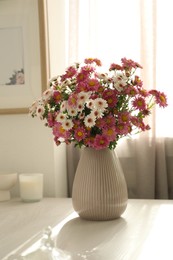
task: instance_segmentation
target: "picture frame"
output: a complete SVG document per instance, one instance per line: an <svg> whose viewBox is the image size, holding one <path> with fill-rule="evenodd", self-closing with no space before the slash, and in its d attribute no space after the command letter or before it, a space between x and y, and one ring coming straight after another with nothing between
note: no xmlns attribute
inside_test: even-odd
<svg viewBox="0 0 173 260"><path fill-rule="evenodd" d="M46 5L46 0L0 0L0 39L4 39L0 43L0 114L24 114L29 113L29 108L35 100L39 98L44 90L47 88L48 76L49 72L47 54L47 28Z"/></svg>

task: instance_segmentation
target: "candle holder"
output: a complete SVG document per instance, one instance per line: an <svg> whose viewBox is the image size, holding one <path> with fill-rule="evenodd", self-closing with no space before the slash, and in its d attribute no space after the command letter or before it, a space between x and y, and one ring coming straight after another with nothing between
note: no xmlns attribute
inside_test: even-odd
<svg viewBox="0 0 173 260"><path fill-rule="evenodd" d="M43 174L41 173L23 173L19 175L19 176L20 196L23 202L35 202L40 201L43 197Z"/></svg>

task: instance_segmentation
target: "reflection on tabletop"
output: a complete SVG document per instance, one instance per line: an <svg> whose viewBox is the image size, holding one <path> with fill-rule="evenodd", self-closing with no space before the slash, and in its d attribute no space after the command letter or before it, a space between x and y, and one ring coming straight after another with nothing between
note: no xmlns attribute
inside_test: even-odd
<svg viewBox="0 0 173 260"><path fill-rule="evenodd" d="M111 249L112 245L111 241L115 239L118 235L123 226L125 229L126 223L125 219L121 218L115 220L109 221L92 221L84 220L78 217L67 222L62 228L58 234L56 238L56 244L59 249L64 250L70 253L71 257L75 260L80 259L88 259L97 260L95 259L104 260L108 259L111 260L115 260L115 256ZM117 246L116 255L117 257L117 251L120 245L122 248L123 239L125 238L119 236L116 242L115 248Z"/></svg>
<svg viewBox="0 0 173 260"><path fill-rule="evenodd" d="M48 227L44 230L43 235L39 243L35 247L33 246L20 255L18 254L14 254L8 257L7 260L60 260L67 259L65 260L89 259L94 260L98 259L100 260L104 259L115 260L115 257L111 249L111 241L117 236L122 228L122 226L126 227L126 222L122 217L116 220L108 221L92 221L84 220L79 217L75 216L76 217L69 220L59 227L51 229L51 227ZM116 245L118 250L119 244L123 243L123 236L121 240L121 238L119 237Z"/></svg>

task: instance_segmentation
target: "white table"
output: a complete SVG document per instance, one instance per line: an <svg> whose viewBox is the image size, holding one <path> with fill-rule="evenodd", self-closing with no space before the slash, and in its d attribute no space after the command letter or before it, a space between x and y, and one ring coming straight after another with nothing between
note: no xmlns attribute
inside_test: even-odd
<svg viewBox="0 0 173 260"><path fill-rule="evenodd" d="M28 243L36 240L40 236L45 227L50 226L56 226L60 222L67 216L73 212L72 204L70 199L64 198L60 199L56 198L44 198L42 201L33 203L24 203L19 199L13 199L9 201L5 202L0 202L0 260L7 255L19 247L24 243L28 244Z"/></svg>
<svg viewBox="0 0 173 260"><path fill-rule="evenodd" d="M127 209L120 219L102 222L81 220L74 212L72 208L71 199L63 199L49 198L37 203L23 203L18 200L13 200L6 202L0 204L0 260L27 240L34 243L34 239L39 237L43 228L49 225L55 227L56 235L56 241L57 247L70 253L72 260L84 259L87 260L173 260L173 201L169 200L129 200ZM61 228L56 230L61 223Z"/></svg>

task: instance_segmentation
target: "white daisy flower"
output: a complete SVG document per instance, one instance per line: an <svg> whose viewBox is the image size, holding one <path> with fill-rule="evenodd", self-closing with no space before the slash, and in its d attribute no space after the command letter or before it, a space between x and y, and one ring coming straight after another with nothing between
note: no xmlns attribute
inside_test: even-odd
<svg viewBox="0 0 173 260"><path fill-rule="evenodd" d="M82 103L78 103L76 108L77 112L82 112L84 108L84 104Z"/></svg>
<svg viewBox="0 0 173 260"><path fill-rule="evenodd" d="M53 90L54 89L51 88L47 89L47 90L43 92L43 96L42 97L44 101L45 101L49 100L52 96Z"/></svg>
<svg viewBox="0 0 173 260"><path fill-rule="evenodd" d="M78 102L81 103L85 103L89 98L91 94L91 92L85 92L83 91L79 93L78 96Z"/></svg>
<svg viewBox="0 0 173 260"><path fill-rule="evenodd" d="M61 81L61 77L62 76L59 75L55 76L50 79L49 78L49 82L57 81L60 82Z"/></svg>
<svg viewBox="0 0 173 260"><path fill-rule="evenodd" d="M64 113L60 112L59 113L56 118L56 121L61 123L65 121L66 119L66 117Z"/></svg>
<svg viewBox="0 0 173 260"><path fill-rule="evenodd" d="M78 117L80 119L84 119L85 115L84 113L80 113Z"/></svg>
<svg viewBox="0 0 173 260"><path fill-rule="evenodd" d="M38 105L36 111L36 115L41 119L43 119L43 115L45 111L45 110L44 106L40 105Z"/></svg>
<svg viewBox="0 0 173 260"><path fill-rule="evenodd" d="M93 99L89 99L86 103L86 106L91 109L94 109L94 106L95 104Z"/></svg>
<svg viewBox="0 0 173 260"><path fill-rule="evenodd" d="M97 75L99 79L103 79L104 81L108 81L109 78L108 73L97 73Z"/></svg>
<svg viewBox="0 0 173 260"><path fill-rule="evenodd" d="M66 79L63 83L64 86L68 86L72 84L70 83L72 83L70 79Z"/></svg>
<svg viewBox="0 0 173 260"><path fill-rule="evenodd" d="M100 110L102 112L106 111L105 110L108 106L108 105L107 101L101 98L96 98L94 101L94 108L95 106L96 110Z"/></svg>
<svg viewBox="0 0 173 260"><path fill-rule="evenodd" d="M68 111L68 115L73 116L73 117L77 115L78 111L77 109L73 108L69 108Z"/></svg>
<svg viewBox="0 0 173 260"><path fill-rule="evenodd" d="M90 128L94 126L95 124L96 118L92 113L88 115L87 115L84 120L84 122L85 126Z"/></svg>
<svg viewBox="0 0 173 260"><path fill-rule="evenodd" d="M67 101L65 99L61 104L60 108L61 112L65 112L65 111L67 108Z"/></svg>
<svg viewBox="0 0 173 260"><path fill-rule="evenodd" d="M114 76L116 77L113 77L113 84L116 89L117 89L120 93L127 84L127 80L128 80L126 76L127 75L125 75L122 73L118 73Z"/></svg>
<svg viewBox="0 0 173 260"><path fill-rule="evenodd" d="M126 85L127 85L125 81L121 80L116 81L114 84L113 84L116 90L117 89L120 93Z"/></svg>
<svg viewBox="0 0 173 260"><path fill-rule="evenodd" d="M97 118L102 118L103 116L103 112L100 110L95 110L97 109L93 110L90 114L91 114Z"/></svg>
<svg viewBox="0 0 173 260"><path fill-rule="evenodd" d="M61 77L60 76L56 76L50 79L49 80L49 86L55 87L60 84L61 80Z"/></svg>
<svg viewBox="0 0 173 260"><path fill-rule="evenodd" d="M74 125L71 119L67 119L62 122L62 126L64 130L70 130L73 126Z"/></svg>

